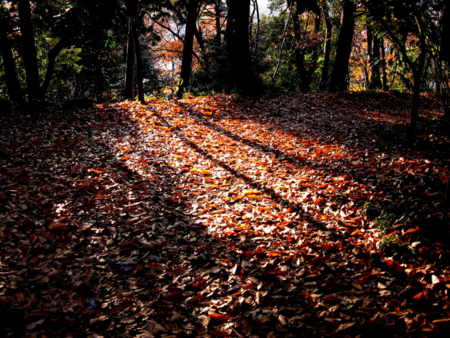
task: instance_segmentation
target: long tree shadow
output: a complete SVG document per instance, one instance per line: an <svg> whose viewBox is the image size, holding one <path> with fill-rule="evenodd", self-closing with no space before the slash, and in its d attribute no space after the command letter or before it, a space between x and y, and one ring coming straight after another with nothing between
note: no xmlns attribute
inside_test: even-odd
<svg viewBox="0 0 450 338"><path fill-rule="evenodd" d="M281 234L267 235L272 240L248 233L236 233L226 237L209 234L188 207L190 196L180 183L180 178L164 157L164 140L141 130L116 108L104 108L92 115L82 113L71 119L42 121L41 128L11 128L14 136L5 141L7 162L2 163L0 182L5 189L0 199L5 202L1 209L1 263L0 270L2 334L8 336L44 335L49 336L76 336L95 335L118 336L160 336L169 335L192 336L274 336L403 334L418 329L421 320L431 315L435 318L440 311L431 304L438 302L437 296L431 295L429 300L413 300L405 305L401 297L409 299L423 288L415 277L407 274L395 262L383 260L377 253L369 253L348 235L328 231L324 223L303 211L302 207L285 199L271 188L240 172L199 146L159 114L160 121L178 138L195 152L255 189L261 190L276 202L299 213L299 217L312 225L304 239L278 244L285 236ZM19 141L27 136L32 140L22 145ZM312 241L315 235L321 241Z"/></svg>
<svg viewBox="0 0 450 338"><path fill-rule="evenodd" d="M406 136L408 122L411 106L411 98L405 94L366 92L360 93L327 93L303 94L284 96L277 98L236 99L220 96L213 97L211 104L214 108L225 113L208 116L208 119L218 121L225 118L259 121L300 137L313 137L325 143L335 141L345 144L349 141L349 135L363 140L368 131L375 135L375 139L364 144L369 150L377 152L381 151L393 154L400 152L406 153L412 148ZM422 114L419 125L424 128L418 132L441 133L439 119L443 115L438 112L442 108L437 100L424 97L419 110ZM440 156L439 152L448 153L448 147L429 141L428 148L424 148L427 142L422 138L413 146L413 150L428 151L430 156ZM298 134L294 127L298 122L307 127L308 132ZM385 141L389 143L384 146Z"/></svg>
<svg viewBox="0 0 450 338"><path fill-rule="evenodd" d="M131 336L159 326L160 330L170 332L183 332L185 328L178 323L172 324L167 317L171 311L180 311L174 282L186 268L186 257L197 256L197 248L210 242L209 235L184 212L184 203L180 198L176 175L164 162L146 153L145 143L119 116L119 111L106 109L99 112L86 112L72 117L51 116L35 124L21 123L9 126L9 132L2 135L1 142L7 147L1 167L2 204L0 208L2 237L0 276L1 293L0 300L0 331L3 336L25 336L34 335L59 336L107 334L113 336ZM130 167L127 163L129 156L141 161L139 167ZM186 321L195 323L195 319L185 311ZM30 137L32 142L20 142L25 137Z"/></svg>
<svg viewBox="0 0 450 338"><path fill-rule="evenodd" d="M251 292L247 303L238 305L229 312L240 318L237 326L243 334L267 334L267 330L288 335L297 336L288 329L282 327L287 317L291 324L295 323L304 329L305 334L322 334L329 331L339 320L328 312L329 308L346 312L350 315L355 308L342 309L339 305L332 306L344 299L351 300L351 304L357 304L358 292L355 288L360 290L359 277L368 275L371 269L380 269L389 274L401 273L398 269L394 268L387 272L385 262L376 254L370 254L356 244L348 234L329 231L324 224L305 212L300 211L299 216L313 227L311 231L323 234L320 242L307 241L298 246L294 245L297 261L291 257L267 262L266 255L271 256L270 252L253 248L244 255L232 261L232 275L241 270L249 270L244 274L253 278L252 282L260 291ZM223 161L216 158L188 138L179 127L173 126L164 117L153 110L152 113L171 131L191 149L243 181L251 187L265 193L278 203L295 211L301 210L301 206L284 199L272 189L236 170ZM369 321L360 312L357 316L361 324L349 331L368 334L375 332L393 333L400 332L406 328L395 327L394 322L381 324L380 320ZM331 315L328 322L315 313L315 301L309 298L315 292L324 294L329 304L322 304L323 312ZM405 290L408 281L406 277L396 285L397 290ZM368 289L367 297L378 297L376 289ZM227 132L223 134L242 142L242 138ZM352 328L354 324L342 323L341 330ZM357 260L352 262L350 252L357 253ZM258 309L253 310L249 304L258 303ZM373 301L371 310L377 313L377 306ZM380 297L394 294L391 290ZM264 301L259 300L260 294L264 295ZM258 145L258 149L267 150L267 148ZM237 246L228 243L228 248ZM237 291L234 284L231 290ZM244 315L250 311L251 316ZM248 141L247 145L255 143ZM314 281L317 276L320 281ZM227 297L227 292L221 296ZM320 322L319 326L313 323ZM252 243L252 239L246 241ZM208 126L212 125L205 121Z"/></svg>
<svg viewBox="0 0 450 338"><path fill-rule="evenodd" d="M410 203L404 196L432 195L426 191L432 190L435 198L423 199L421 208L426 211L433 210L439 204L434 217L430 217L428 212L423 213L414 221L418 223L428 222L429 226L423 229L422 237L433 242L437 240L443 243L445 248L450 241L450 235L445 217L440 216L445 210L444 187L438 175L424 171L424 166L419 166L418 172L412 172L406 164L405 160L418 163L425 162L434 157L443 167L450 165L445 159L450 154L448 148L441 146L434 146L433 150L422 153L411 151L403 147L381 147L379 143L360 133L375 129L379 130L378 135L389 130L396 134L395 128L405 128L394 123L367 119L354 111L350 101L345 101L348 106L337 106L348 115L343 119L341 112L335 110L329 114L337 114L336 124L329 120L321 121L322 125L317 125L317 119L306 119L303 111L299 123L297 113L287 114L283 107L279 107L284 113L280 116L269 114L255 102L232 106L233 114L227 113L204 116L195 106L182 102L177 103L196 121L210 129L235 141L264 153L275 155L278 161L288 163L300 168L305 166L323 172L323 175L346 175L359 184L371 186L371 194L385 193L394 182L398 188L389 196L385 196L386 203L378 203L376 213L383 213L385 208L392 214L404 215L416 212L417 208ZM254 138L246 138L221 126L218 122L225 119L263 122L262 128L274 128L279 129L298 138L296 129L291 124L307 127L309 134L300 137L313 138L316 145L338 144L350 154L349 159L323 158L319 161L293 155L288 151L279 149ZM398 160L398 164L386 166L389 171L381 175L375 159L384 157ZM219 97L214 108L223 112L230 110L230 102L224 101ZM317 109L308 98L299 106L312 112ZM391 181L391 175L398 176L399 167L404 167L400 183ZM329 195L326 199L335 199L337 196ZM397 207L391 205L394 199ZM257 112L250 111L249 106ZM411 186L415 191L411 192ZM420 145L424 146L423 140ZM321 108L326 111L326 107Z"/></svg>

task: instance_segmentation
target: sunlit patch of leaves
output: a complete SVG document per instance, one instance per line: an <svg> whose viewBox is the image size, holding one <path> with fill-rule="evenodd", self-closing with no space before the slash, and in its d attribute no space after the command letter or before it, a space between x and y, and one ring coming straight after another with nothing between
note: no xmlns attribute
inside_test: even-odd
<svg viewBox="0 0 450 338"><path fill-rule="evenodd" d="M0 164L0 183L5 189L0 194L0 236L2 240L0 274L2 317L7 319L3 335L89 335L156 336L173 335L216 336L290 336L300 332L314 336L341 335L370 335L374 329L393 336L445 332L448 316L449 275L445 237L448 227L443 187L448 179L448 155L435 148L414 150L395 143L381 150L377 141L380 128L373 106L382 95L370 101L340 94L301 94L259 100L223 95L204 97L187 97L177 102L152 98L144 105L129 101L74 112L70 117L50 116L34 125L20 119L2 121L0 155L8 159ZM389 116L393 103L378 117Z"/></svg>

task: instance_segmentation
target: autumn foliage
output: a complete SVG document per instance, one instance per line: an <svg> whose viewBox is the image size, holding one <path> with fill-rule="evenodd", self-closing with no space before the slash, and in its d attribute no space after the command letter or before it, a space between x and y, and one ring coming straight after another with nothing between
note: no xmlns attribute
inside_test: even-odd
<svg viewBox="0 0 450 338"><path fill-rule="evenodd" d="M0 143L0 237L2 241L0 273L0 329L3 336L49 336L82 335L128 336L192 335L199 336L298 336L298 332L315 336L338 335L371 335L375 332L390 335L443 334L449 330L448 205L443 192L449 176L449 138L435 134L419 135L420 148L407 148L396 128L407 121L403 98L388 94L306 94L249 100L227 95L189 97L171 102L154 98L143 104L127 101L33 121L2 116ZM424 98L424 120L440 117L433 100Z"/></svg>

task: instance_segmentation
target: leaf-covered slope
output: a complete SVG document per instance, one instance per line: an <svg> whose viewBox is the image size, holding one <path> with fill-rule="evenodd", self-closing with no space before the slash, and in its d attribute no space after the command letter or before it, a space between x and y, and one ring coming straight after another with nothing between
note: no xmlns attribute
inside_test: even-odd
<svg viewBox="0 0 450 338"><path fill-rule="evenodd" d="M5 118L0 139L1 160L0 227L0 306L3 335L64 335L81 333L127 336L173 334L248 336L253 335L295 336L299 335L370 334L374 332L402 335L423 332L445 333L449 324L448 213L444 199L444 187L449 171L448 138L421 135L421 151L402 147L398 123L404 123L405 115L395 104L381 112L378 98L328 94L312 94L248 101L222 95L169 102L153 99L146 106L130 102L99 106L93 111L80 111L69 117L47 119L34 123Z"/></svg>

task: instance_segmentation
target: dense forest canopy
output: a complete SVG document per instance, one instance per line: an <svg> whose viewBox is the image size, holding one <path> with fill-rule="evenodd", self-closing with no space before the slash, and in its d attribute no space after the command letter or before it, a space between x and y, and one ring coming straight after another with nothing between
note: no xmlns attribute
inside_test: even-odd
<svg viewBox="0 0 450 338"><path fill-rule="evenodd" d="M409 1L332 0L328 1L270 0L270 11L261 11L258 1L183 0L173 1L121 1L77 1L49 0L45 1L1 1L1 78L0 95L13 101L54 100L87 98L98 100L110 97L134 97L139 88L147 95L161 93L187 91L194 93L217 91L240 91L247 92L340 90L387 89L403 91L427 91L443 93L448 85L448 19L448 4L443 0Z"/></svg>

